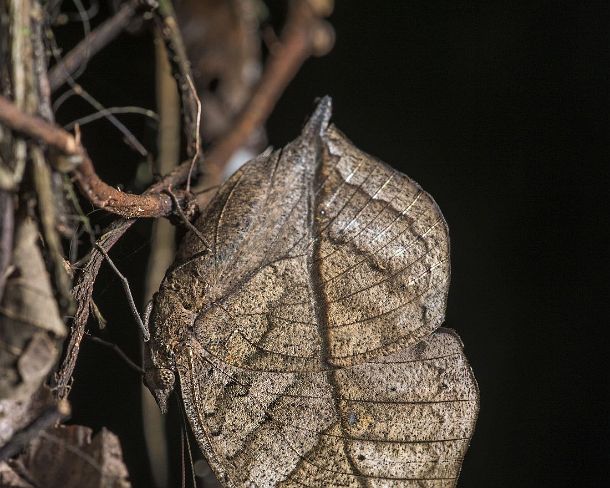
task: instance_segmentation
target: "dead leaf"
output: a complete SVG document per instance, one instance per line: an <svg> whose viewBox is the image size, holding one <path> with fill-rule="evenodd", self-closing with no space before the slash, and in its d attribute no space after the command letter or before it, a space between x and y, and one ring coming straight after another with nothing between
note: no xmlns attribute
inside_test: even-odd
<svg viewBox="0 0 610 488"><path fill-rule="evenodd" d="M15 243L13 254L12 270L7 278L5 294L0 309L0 316L3 321L15 320L32 327L50 332L56 337L63 338L66 334L66 328L60 316L54 297L43 258L37 245L38 233L35 225L31 220L26 218L19 222L16 230Z"/></svg>
<svg viewBox="0 0 610 488"><path fill-rule="evenodd" d="M0 486L15 487L84 488L130 488L127 470L122 459L122 452L118 438L105 428L91 439L91 429L81 426L59 426L41 433L41 435L30 443L25 452L9 464L5 463L0 464Z"/></svg>
<svg viewBox="0 0 610 488"><path fill-rule="evenodd" d="M0 462L0 486L11 488L36 488L27 480L18 473L16 469L6 462Z"/></svg>
<svg viewBox="0 0 610 488"><path fill-rule="evenodd" d="M456 333L438 329L444 319L450 271L448 229L436 202L411 179L354 147L335 127L329 125L330 99L323 100L298 139L282 149L259 156L229 179L196 224L202 235L188 234L154 301L151 341L147 353L147 383L163 409L177 373L185 411L199 444L220 481L227 487L248 486L417 486L454 487L477 418L479 396L476 384Z"/></svg>
<svg viewBox="0 0 610 488"><path fill-rule="evenodd" d="M17 397L0 399L0 459L4 459L19 451L37 432L31 432L30 427L35 425L37 420L49 413L54 414L56 404L49 388L42 384L38 390L28 395L18 395ZM58 419L59 415L48 416L52 422ZM28 434L25 439L18 439L19 435L24 433ZM46 427L48 423L38 429Z"/></svg>
<svg viewBox="0 0 610 488"><path fill-rule="evenodd" d="M7 279L0 307L0 447L4 447L15 434L28 426L54 403L44 383L59 357L62 341L66 334L66 328L61 319L38 243L38 234L35 224L29 218L23 218L17 223L10 273Z"/></svg>

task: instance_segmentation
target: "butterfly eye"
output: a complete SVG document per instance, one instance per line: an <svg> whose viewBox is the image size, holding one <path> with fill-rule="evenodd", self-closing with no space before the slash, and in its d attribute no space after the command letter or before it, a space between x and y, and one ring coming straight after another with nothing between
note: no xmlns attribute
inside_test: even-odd
<svg viewBox="0 0 610 488"><path fill-rule="evenodd" d="M175 376L174 372L166 368L151 368L146 371L144 377L145 383L155 398L163 414L167 411L167 401L174 388L175 382Z"/></svg>
<svg viewBox="0 0 610 488"><path fill-rule="evenodd" d="M175 375L171 370L163 368L164 369L158 369L158 374L161 381L160 382L164 388L169 389L173 389L174 384L175 380Z"/></svg>

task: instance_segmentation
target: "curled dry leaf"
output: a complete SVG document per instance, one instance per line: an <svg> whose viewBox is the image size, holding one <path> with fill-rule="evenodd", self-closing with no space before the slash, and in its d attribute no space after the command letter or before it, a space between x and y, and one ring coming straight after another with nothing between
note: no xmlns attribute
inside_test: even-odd
<svg viewBox="0 0 610 488"><path fill-rule="evenodd" d="M32 488L36 487L59 488L130 488L127 470L122 459L122 453L118 437L104 428L91 439L91 429L81 426L61 426L45 431L30 443L24 453L10 463L0 463L0 486Z"/></svg>
<svg viewBox="0 0 610 488"><path fill-rule="evenodd" d="M151 341L148 345L146 382L163 409L177 379L188 418L199 444L220 481L227 487L247 486L454 487L476 422L479 398L476 383L456 333L439 328L444 319L450 272L448 229L436 202L411 179L354 147L337 128L329 125L330 99L323 100L298 139L279 150L265 153L246 165L225 183L197 223L200 234L188 234L153 303Z"/></svg>
<svg viewBox="0 0 610 488"><path fill-rule="evenodd" d="M44 382L59 358L62 341L66 334L66 329L61 319L44 262L37 244L38 234L35 224L26 217L17 223L12 259L0 308L0 447L4 446L16 432L30 424L53 402L43 386Z"/></svg>

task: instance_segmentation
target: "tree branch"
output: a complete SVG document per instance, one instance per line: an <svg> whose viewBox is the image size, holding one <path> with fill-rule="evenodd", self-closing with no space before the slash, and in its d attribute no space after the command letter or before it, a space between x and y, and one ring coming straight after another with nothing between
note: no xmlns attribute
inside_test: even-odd
<svg viewBox="0 0 610 488"><path fill-rule="evenodd" d="M54 379L54 391L57 399L66 399L69 393L72 375L75 367L90 311L89 306L93 291L93 287L99 270L104 259L104 255L99 251L98 246L103 248L107 252L137 220L135 219L119 219L111 224L97 241L96 246L90 251L90 258L87 263L78 273L75 285L73 289L73 294L77 304L74 319L71 327L70 338L63 361Z"/></svg>
<svg viewBox="0 0 610 488"><path fill-rule="evenodd" d="M26 114L4 97L0 96L0 122L14 130L18 131L47 144L69 157L70 162L73 167L71 171L80 190L91 203L110 212L129 218L140 217L157 217L170 215L173 209L171 197L152 191L141 195L135 195L122 192L112 187L101 180L95 171L93 164L86 152L74 136L55 125L47 122L38 117Z"/></svg>
<svg viewBox="0 0 610 488"><path fill-rule="evenodd" d="M158 8L154 10L157 26L165 45L172 72L176 80L181 102L183 118L183 130L185 135L187 155L192 158L187 181L187 193L190 189L190 177L194 167L200 163L201 153L200 128L201 104L192 80L190 65L179 28L176 19L171 0L159 0Z"/></svg>
<svg viewBox="0 0 610 488"><path fill-rule="evenodd" d="M67 155L77 155L79 152L79 145L71 134L56 126L38 117L24 113L13 103L3 96L0 96L0 122L14 130L20 132L45 143L57 149Z"/></svg>

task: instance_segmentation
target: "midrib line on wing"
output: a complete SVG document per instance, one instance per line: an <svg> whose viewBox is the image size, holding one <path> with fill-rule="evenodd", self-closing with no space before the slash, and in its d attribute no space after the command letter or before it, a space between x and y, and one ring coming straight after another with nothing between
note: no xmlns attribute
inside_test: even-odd
<svg viewBox="0 0 610 488"><path fill-rule="evenodd" d="M320 341L321 366L328 370L326 374L331 390L334 408L339 421L340 428L343 435L342 440L343 450L349 465L359 484L363 488L369 488L370 484L356 465L349 451L346 425L347 419L342 417L340 405L340 386L337 380L336 373L330 360L330 345L328 300L324 291L323 280L321 268L321 238L313 239L311 250L307 256L307 267L310 290ZM315 192L314 187L319 185L323 161L320 151L317 155L317 166L314 178L310 179L308 190L309 195L308 202L307 223L312 236L320 235L320 224L316 217L316 212L324 192Z"/></svg>

